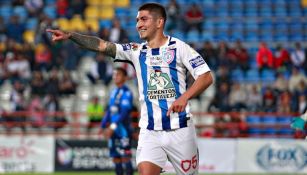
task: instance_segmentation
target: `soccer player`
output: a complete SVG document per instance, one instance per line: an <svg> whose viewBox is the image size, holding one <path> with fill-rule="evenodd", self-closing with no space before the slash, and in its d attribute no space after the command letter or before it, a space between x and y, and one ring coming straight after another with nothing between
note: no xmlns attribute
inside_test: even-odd
<svg viewBox="0 0 307 175"><path fill-rule="evenodd" d="M132 93L129 89L125 84L127 77L127 73L125 69L121 68L116 68L113 75L113 80L116 86L116 88L111 91L110 96L108 108L104 117L102 121L102 127L107 138L109 138L109 143L110 155L113 159L115 166L116 175L123 175L125 170L126 175L133 175L133 169L131 161L131 127L131 121L130 114L132 109L133 99Z"/></svg>
<svg viewBox="0 0 307 175"><path fill-rule="evenodd" d="M188 101L203 92L213 81L212 75L208 66L202 57L192 48L184 42L176 38L164 34L164 29L167 17L165 9L162 5L155 3L146 3L139 7L136 19L136 28L141 39L147 41L141 44L136 43L118 44L109 42L93 36L82 35L74 32L69 32L48 29L47 31L52 33L52 40L56 41L69 39L83 47L97 52L101 52L115 59L128 61L132 62L136 70L139 93L139 99L141 107L141 115L139 123L140 129L136 158L139 174L144 175L159 175L167 160L171 162L177 174L198 174L198 151L196 139L196 134ZM187 90L187 72L191 73L195 80L193 84Z"/></svg>

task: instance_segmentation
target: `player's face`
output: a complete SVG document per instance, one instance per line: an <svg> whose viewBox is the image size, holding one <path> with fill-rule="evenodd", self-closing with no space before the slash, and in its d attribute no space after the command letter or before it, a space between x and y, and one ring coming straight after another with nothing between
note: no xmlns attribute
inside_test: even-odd
<svg viewBox="0 0 307 175"><path fill-rule="evenodd" d="M114 82L117 86L120 86L125 83L126 79L126 77L123 72L116 70L115 70L113 74L113 78Z"/></svg>
<svg viewBox="0 0 307 175"><path fill-rule="evenodd" d="M155 34L157 30L157 19L152 15L151 15L149 11L145 10L140 10L142 11L139 11L136 19L137 21L136 27L139 34L140 38L148 41L149 40L154 37Z"/></svg>

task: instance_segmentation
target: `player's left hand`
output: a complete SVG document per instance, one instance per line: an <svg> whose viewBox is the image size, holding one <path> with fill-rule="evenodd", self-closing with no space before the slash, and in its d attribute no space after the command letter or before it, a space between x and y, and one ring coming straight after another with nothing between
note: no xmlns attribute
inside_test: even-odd
<svg viewBox="0 0 307 175"><path fill-rule="evenodd" d="M109 128L105 128L107 129L104 129L104 136L108 139L110 139L112 136L114 132L115 131Z"/></svg>
<svg viewBox="0 0 307 175"><path fill-rule="evenodd" d="M294 118L293 119L291 124L291 128L301 130L303 130L305 125L305 121L300 117L296 117Z"/></svg>
<svg viewBox="0 0 307 175"><path fill-rule="evenodd" d="M167 116L170 116L171 112L172 112L176 113L175 112L179 113L184 111L186 106L187 106L188 101L189 100L184 97L186 96L182 96L180 97L172 103L171 107L169 108L167 112Z"/></svg>

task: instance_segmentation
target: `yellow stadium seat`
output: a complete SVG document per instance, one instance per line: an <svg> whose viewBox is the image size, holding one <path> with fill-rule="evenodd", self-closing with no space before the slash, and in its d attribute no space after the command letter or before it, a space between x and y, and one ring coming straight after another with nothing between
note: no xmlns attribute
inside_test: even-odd
<svg viewBox="0 0 307 175"><path fill-rule="evenodd" d="M69 31L70 29L70 24L68 19L64 18L59 18L57 21L58 25L61 30L64 30Z"/></svg>
<svg viewBox="0 0 307 175"><path fill-rule="evenodd" d="M101 6L113 6L115 2L115 0L101 0L100 3Z"/></svg>
<svg viewBox="0 0 307 175"><path fill-rule="evenodd" d="M113 19L114 17L115 12L114 11L114 7L112 6L102 6L100 12L100 19Z"/></svg>
<svg viewBox="0 0 307 175"><path fill-rule="evenodd" d="M105 1L103 0L86 0L87 4L90 6L97 6L102 2L100 1Z"/></svg>
<svg viewBox="0 0 307 175"><path fill-rule="evenodd" d="M99 10L97 6L90 6L86 7L84 14L85 16L85 18L89 18L98 19L99 17Z"/></svg>
<svg viewBox="0 0 307 175"><path fill-rule="evenodd" d="M86 26L91 28L94 32L98 32L99 30L99 21L94 19L87 19L86 18L85 23Z"/></svg>
<svg viewBox="0 0 307 175"><path fill-rule="evenodd" d="M116 7L127 8L130 6L130 0L115 0L115 5Z"/></svg>
<svg viewBox="0 0 307 175"><path fill-rule="evenodd" d="M4 52L6 49L6 44L4 42L0 42L0 52Z"/></svg>
<svg viewBox="0 0 307 175"><path fill-rule="evenodd" d="M85 32L87 29L85 24L83 20L80 15L74 15L72 19L70 21L70 29L73 31Z"/></svg>
<svg viewBox="0 0 307 175"><path fill-rule="evenodd" d="M23 34L23 38L25 42L30 43L34 43L35 39L35 32L31 30L26 30Z"/></svg>

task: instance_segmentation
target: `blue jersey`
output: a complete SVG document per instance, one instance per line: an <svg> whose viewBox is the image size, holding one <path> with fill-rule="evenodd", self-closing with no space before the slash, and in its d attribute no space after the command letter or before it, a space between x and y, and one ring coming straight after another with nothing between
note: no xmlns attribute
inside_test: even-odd
<svg viewBox="0 0 307 175"><path fill-rule="evenodd" d="M127 86L122 86L111 91L109 102L109 106L108 107L105 115L102 121L102 128L106 128L109 125L113 123L117 124L117 128L115 129L113 134L109 142L110 153L111 157L130 157L131 155L130 147L131 127L131 118L130 114L132 109L133 99L132 93Z"/></svg>
<svg viewBox="0 0 307 175"><path fill-rule="evenodd" d="M127 86L123 86L115 89L111 91L110 97L107 110L105 115L102 121L102 128L106 128L108 124L114 123L118 125L114 133L117 137L129 137L130 132L131 128L131 118L130 113L132 109L133 101L133 97L132 93Z"/></svg>
<svg viewBox="0 0 307 175"><path fill-rule="evenodd" d="M135 68L138 81L139 99L141 106L141 115L139 125L142 128L146 128L150 130L167 130L181 128L189 126L193 120L190 120L192 116L189 104L188 104L183 112L179 113L173 113L169 116L167 116L167 112L172 103L184 93L187 89L187 72L189 71L195 79L210 70L205 61L194 49L179 39L172 37L168 37L168 41L164 45L159 48L150 48L146 43L136 44L138 43L116 44L116 55L115 59L122 60L127 60L133 63Z"/></svg>

